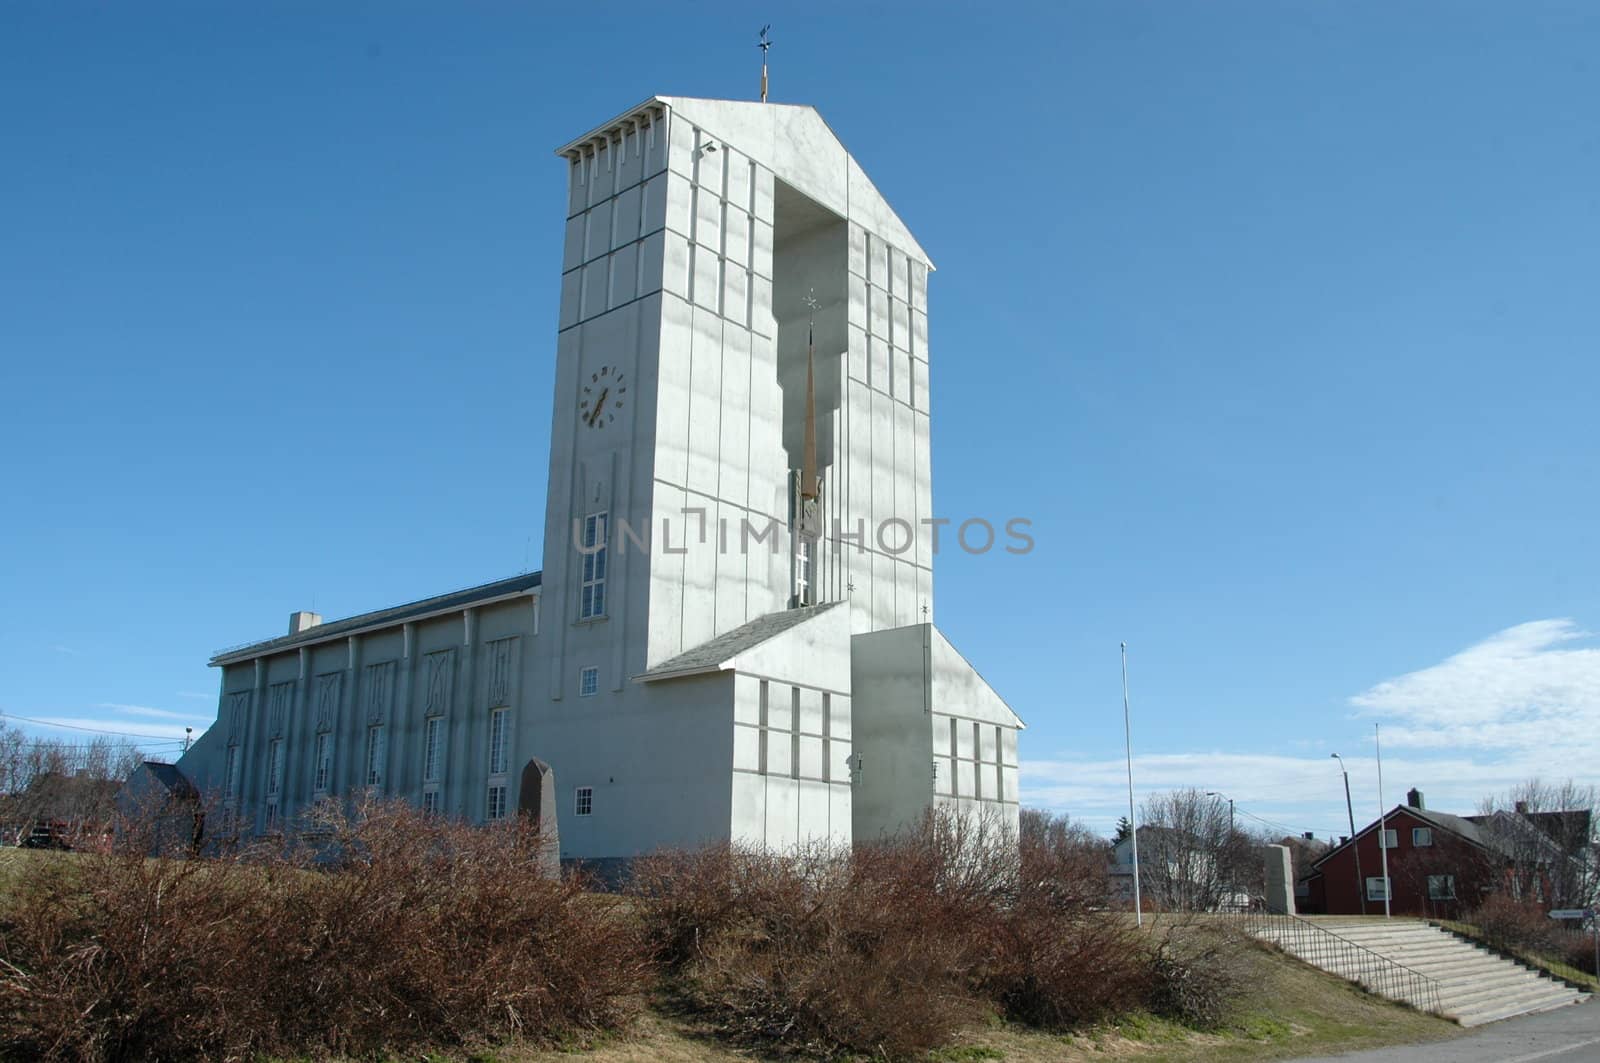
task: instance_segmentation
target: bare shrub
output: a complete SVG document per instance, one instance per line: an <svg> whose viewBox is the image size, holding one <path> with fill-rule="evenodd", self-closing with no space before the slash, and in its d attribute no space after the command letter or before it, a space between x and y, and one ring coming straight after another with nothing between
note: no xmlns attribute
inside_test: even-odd
<svg viewBox="0 0 1600 1063"><path fill-rule="evenodd" d="M17 889L0 902L0 1050L31 1058L98 1060L234 1057L270 1053L371 1055L517 1038L548 1039L615 1026L631 1014L649 974L648 956L636 926L614 899L590 896L578 880L546 880L539 873L540 838L520 822L489 830L424 817L401 802L369 804L348 817L334 805L319 812L313 833L294 843L248 847L212 859L145 858L142 849L25 866Z"/></svg>
<svg viewBox="0 0 1600 1063"><path fill-rule="evenodd" d="M1213 1030L1227 1022L1246 989L1249 968L1243 954L1245 941L1230 928L1215 924L1199 924L1171 928L1150 959L1149 1007L1154 1012L1196 1029Z"/></svg>
<svg viewBox="0 0 1600 1063"><path fill-rule="evenodd" d="M977 972L990 952L995 911L1016 883L1014 848L984 843L983 827L935 814L919 828L891 841L861 846L853 853L814 848L783 856L733 849L661 855L640 863L632 888L659 953L675 969L674 987L682 1001L735 1040L781 1046L820 1056L863 1054L894 1058L914 1057L948 1042L959 1028L983 1012L982 1002L972 991Z"/></svg>
<svg viewBox="0 0 1600 1063"><path fill-rule="evenodd" d="M1484 940L1493 946L1510 951L1521 951L1535 953L1552 953L1563 951L1565 943L1560 937L1560 928L1547 915L1542 905L1516 901L1504 894L1493 894L1486 898L1480 906L1466 918L1477 926Z"/></svg>

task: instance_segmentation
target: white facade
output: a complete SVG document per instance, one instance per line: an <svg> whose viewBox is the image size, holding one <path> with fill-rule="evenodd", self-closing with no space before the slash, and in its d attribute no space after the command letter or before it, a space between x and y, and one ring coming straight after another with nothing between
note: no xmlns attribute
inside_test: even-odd
<svg viewBox="0 0 1600 1063"><path fill-rule="evenodd" d="M570 169L542 573L296 633L224 654L220 719L181 765L205 789L231 785L239 812L263 830L319 797L367 785L476 820L517 805L521 766L535 756L555 769L563 857L625 858L656 847L730 839L777 847L892 832L935 803L996 810L1016 822L1016 717L934 628L926 254L816 112L807 107L657 96L558 150ZM814 426L820 542L802 547L808 420ZM369 772L369 746L385 768Z"/></svg>

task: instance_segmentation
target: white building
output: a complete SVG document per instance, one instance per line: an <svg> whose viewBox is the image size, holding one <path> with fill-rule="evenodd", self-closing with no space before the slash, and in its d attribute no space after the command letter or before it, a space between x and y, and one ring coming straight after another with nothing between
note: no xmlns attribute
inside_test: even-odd
<svg viewBox="0 0 1600 1063"><path fill-rule="evenodd" d="M558 149L570 170L543 571L332 623L295 613L288 636L217 654L222 680L218 721L180 762L201 789L218 792L257 831L288 824L314 800L368 787L476 821L497 820L519 807L522 769L535 757L555 769L563 857L599 860L724 839L782 848L805 840L871 838L906 825L935 803L1017 819L1017 718L933 625L934 512L931 495L926 253L812 107L656 96Z"/></svg>

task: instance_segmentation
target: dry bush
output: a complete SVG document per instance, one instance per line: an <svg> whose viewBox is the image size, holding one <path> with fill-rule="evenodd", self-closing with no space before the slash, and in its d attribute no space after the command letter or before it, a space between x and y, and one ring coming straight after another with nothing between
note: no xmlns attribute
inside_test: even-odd
<svg viewBox="0 0 1600 1063"><path fill-rule="evenodd" d="M860 1054L897 1058L916 1056L948 1042L957 1030L984 1010L971 988L990 947L994 911L1015 882L1014 862L979 853L966 829L939 815L900 838L847 853L814 848L783 856L725 848L686 854L665 854L639 862L632 888L659 954L675 972L673 986L681 1000L724 1033L739 1041L781 1046L821 1056Z"/></svg>
<svg viewBox="0 0 1600 1063"><path fill-rule="evenodd" d="M1486 898L1478 908L1467 916L1467 920L1478 927L1484 939L1493 946L1507 950L1540 953L1563 951L1564 941L1560 940L1559 927L1547 915L1541 905L1516 901L1504 894L1495 894Z"/></svg>
<svg viewBox="0 0 1600 1063"><path fill-rule="evenodd" d="M1228 1020L1246 991L1250 968L1245 956L1246 941L1235 929L1220 924L1212 923L1172 928L1152 956L1149 1009L1192 1028L1207 1030L1218 1028Z"/></svg>
<svg viewBox="0 0 1600 1063"><path fill-rule="evenodd" d="M28 864L18 889L0 903L0 1052L63 1059L219 1058L268 1053L369 1055L483 1043L518 1036L542 1040L615 1026L630 1014L649 975L648 955L635 923L609 899L590 896L579 881L548 881L539 872L540 839L521 822L487 830L425 817L400 801L367 805L348 817L333 806L320 811L312 841L247 848L211 859L144 858L137 831L125 831L123 851L78 861Z"/></svg>
<svg viewBox="0 0 1600 1063"><path fill-rule="evenodd" d="M990 955L981 979L984 992L1014 1021L1055 1030L1071 1029L1145 1006L1153 987L1152 956L1143 937L1125 920L1108 911L1107 865L1110 857L1106 843L1067 821L1036 813L1024 825L1018 848L1019 879L1014 901L994 914Z"/></svg>

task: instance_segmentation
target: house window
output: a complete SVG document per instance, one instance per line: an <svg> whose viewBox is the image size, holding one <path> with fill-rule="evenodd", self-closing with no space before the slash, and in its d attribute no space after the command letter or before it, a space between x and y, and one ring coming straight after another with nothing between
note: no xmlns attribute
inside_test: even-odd
<svg viewBox="0 0 1600 1063"><path fill-rule="evenodd" d="M327 793L331 780L332 750L332 735L326 732L317 734L316 744L314 790L318 794Z"/></svg>
<svg viewBox="0 0 1600 1063"><path fill-rule="evenodd" d="M1386 829L1379 832L1380 848L1389 849L1394 849L1398 848L1398 834L1396 829Z"/></svg>
<svg viewBox="0 0 1600 1063"><path fill-rule="evenodd" d="M592 787L578 787L575 792L575 816L587 816L591 814L593 801L592 792Z"/></svg>
<svg viewBox="0 0 1600 1063"><path fill-rule="evenodd" d="M423 810L425 815L437 815L440 810L440 793L436 790L428 790L423 793Z"/></svg>
<svg viewBox="0 0 1600 1063"><path fill-rule="evenodd" d="M488 788L488 820L493 821L503 820L506 815L507 786L503 785L495 785Z"/></svg>
<svg viewBox="0 0 1600 1063"><path fill-rule="evenodd" d="M366 786L381 786L383 771L383 728L381 724L368 727L366 753Z"/></svg>
<svg viewBox="0 0 1600 1063"><path fill-rule="evenodd" d="M596 696L598 689L598 667L590 666L582 669L580 673L580 688L579 693L580 697L587 697Z"/></svg>
<svg viewBox="0 0 1600 1063"><path fill-rule="evenodd" d="M1381 876L1368 877L1366 881L1367 895L1367 901L1382 901L1390 899L1388 894L1387 879Z"/></svg>
<svg viewBox="0 0 1600 1063"><path fill-rule="evenodd" d="M1428 875L1428 895L1431 900L1450 900L1455 899L1455 880L1453 875Z"/></svg>
<svg viewBox="0 0 1600 1063"><path fill-rule="evenodd" d="M508 756L507 739L508 709L498 709L491 712L490 730L489 773L493 775L501 775L506 773Z"/></svg>
<svg viewBox="0 0 1600 1063"><path fill-rule="evenodd" d="M275 797L280 793L283 769L283 744L281 740L276 740L270 743L267 779L267 795L271 798Z"/></svg>
<svg viewBox="0 0 1600 1063"><path fill-rule="evenodd" d="M583 567L581 593L580 619L588 619L605 615L605 600L607 549L607 513L588 515L584 520L582 540Z"/></svg>
<svg viewBox="0 0 1600 1063"><path fill-rule="evenodd" d="M1412 843L1414 847L1431 847L1433 844L1433 837L1431 828L1425 827L1421 827L1412 829Z"/></svg>
<svg viewBox="0 0 1600 1063"><path fill-rule="evenodd" d="M426 721L425 728L424 770L423 775L424 782L439 782L440 769L443 717L431 717Z"/></svg>

